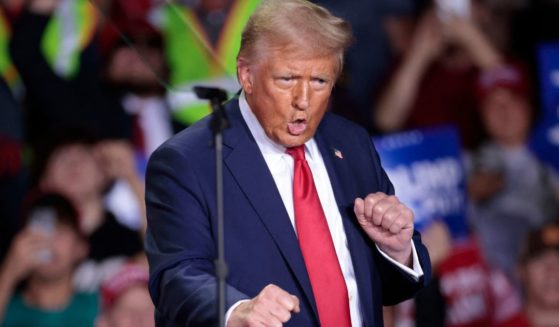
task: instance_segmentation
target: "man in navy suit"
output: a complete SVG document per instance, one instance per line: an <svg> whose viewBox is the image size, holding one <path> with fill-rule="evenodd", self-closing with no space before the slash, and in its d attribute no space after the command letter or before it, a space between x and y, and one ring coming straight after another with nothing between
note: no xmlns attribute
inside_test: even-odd
<svg viewBox="0 0 559 327"><path fill-rule="evenodd" d="M383 326L382 305L394 304L413 296L429 280L431 267L428 254L413 226L413 213L393 195L394 190L381 165L377 154L365 130L350 122L326 112L330 94L343 65L343 54L352 39L348 24L322 8L303 0L273 0L265 2L256 10L244 30L236 69L242 89L239 98L228 102L225 109L231 125L224 132L225 255L229 270L227 279L226 326ZM148 164L146 197L148 221L146 249L150 265L150 291L156 307L156 320L159 326L209 326L217 323L216 280L214 270L216 225L215 158L209 119L204 119L175 136L156 151Z"/></svg>

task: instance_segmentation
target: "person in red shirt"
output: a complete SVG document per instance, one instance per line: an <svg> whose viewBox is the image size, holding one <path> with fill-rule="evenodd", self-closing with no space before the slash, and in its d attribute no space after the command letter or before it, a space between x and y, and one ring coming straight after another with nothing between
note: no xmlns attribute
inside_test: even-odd
<svg viewBox="0 0 559 327"><path fill-rule="evenodd" d="M433 9L425 13L413 31L412 37L400 63L391 75L374 108L372 118L379 131L385 133L406 129L432 126L444 124L451 124L457 127L465 147L470 149L480 142L483 136L479 114L477 110L474 86L479 72L495 69L501 65L502 57L495 42L490 39L485 31L495 29L487 27L494 23L488 5L481 1L472 1L469 17L451 16L443 20Z"/></svg>

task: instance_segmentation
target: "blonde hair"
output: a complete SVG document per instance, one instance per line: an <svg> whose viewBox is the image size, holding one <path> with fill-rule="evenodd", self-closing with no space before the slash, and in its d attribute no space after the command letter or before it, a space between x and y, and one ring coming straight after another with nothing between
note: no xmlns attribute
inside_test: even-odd
<svg viewBox="0 0 559 327"><path fill-rule="evenodd" d="M336 55L338 63L338 74L343 67L344 53L353 40L349 24L342 19L333 15L326 9L305 0L264 0L250 18L243 31L238 58L250 61L258 60L258 54L264 49L275 47L287 50L291 46L295 46L299 49L311 55Z"/></svg>

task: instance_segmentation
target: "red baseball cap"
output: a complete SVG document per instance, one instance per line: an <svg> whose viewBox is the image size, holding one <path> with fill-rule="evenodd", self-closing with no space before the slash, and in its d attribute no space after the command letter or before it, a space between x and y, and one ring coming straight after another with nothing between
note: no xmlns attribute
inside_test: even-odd
<svg viewBox="0 0 559 327"><path fill-rule="evenodd" d="M496 89L501 88L507 89L515 94L526 97L530 97L530 88L527 76L523 69L518 65L508 63L493 69L481 72L478 78L476 88L477 97L480 102L484 100L486 96Z"/></svg>
<svg viewBox="0 0 559 327"><path fill-rule="evenodd" d="M145 286L147 290L149 275L148 270L144 267L136 264L128 263L119 269L113 274L108 276L101 285L101 301L103 310L110 310L118 298L131 288L135 286Z"/></svg>

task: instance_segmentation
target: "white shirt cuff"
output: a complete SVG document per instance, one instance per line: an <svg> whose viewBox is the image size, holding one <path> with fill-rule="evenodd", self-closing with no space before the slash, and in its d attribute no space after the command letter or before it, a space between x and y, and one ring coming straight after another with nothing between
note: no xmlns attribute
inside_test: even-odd
<svg viewBox="0 0 559 327"><path fill-rule="evenodd" d="M225 317L225 327L228 325L228 322L231 315L234 310L241 304L250 300L247 299L245 300L241 300L232 305L227 311Z"/></svg>
<svg viewBox="0 0 559 327"><path fill-rule="evenodd" d="M415 246L413 241L411 241L412 251L412 265L413 269L410 268L398 262L390 257L384 252L375 244L379 252L388 260L394 264L405 272L409 275L416 281L418 281L420 277L424 274L420 264Z"/></svg>

